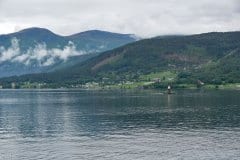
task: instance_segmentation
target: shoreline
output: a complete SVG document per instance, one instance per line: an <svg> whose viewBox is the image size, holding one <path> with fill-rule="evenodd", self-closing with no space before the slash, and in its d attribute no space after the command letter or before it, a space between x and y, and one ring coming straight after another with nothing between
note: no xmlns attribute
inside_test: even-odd
<svg viewBox="0 0 240 160"><path fill-rule="evenodd" d="M91 91L97 90L95 91L104 90L159 90L163 91L168 90L164 87L155 87L157 88L152 87L148 87L144 88L144 86L131 86L123 87L114 85L112 86L105 86L101 87L99 86L95 87L83 88L79 87L79 88L66 87L52 88L14 88L0 88L0 90L93 90ZM189 84L179 84L173 85L172 89L175 90L202 90L200 89L209 90L240 90L240 84L238 83L233 83L233 84L215 85L211 84L207 84L200 87L195 86L197 85Z"/></svg>

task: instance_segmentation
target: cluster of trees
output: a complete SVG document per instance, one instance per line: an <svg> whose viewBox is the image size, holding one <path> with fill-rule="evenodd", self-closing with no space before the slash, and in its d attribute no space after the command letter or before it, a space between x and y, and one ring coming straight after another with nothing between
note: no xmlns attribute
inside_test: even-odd
<svg viewBox="0 0 240 160"><path fill-rule="evenodd" d="M171 71L178 73L175 83L178 84L195 84L199 80L205 83L215 84L230 83L235 83L240 82L240 67L239 63L240 59L240 54L239 50L240 42L240 32L230 32L226 33L211 33L189 36L181 36L159 37L143 40L130 44L121 47L101 54L86 61L86 62L74 65L74 66L50 73L42 74L34 74L17 77L13 77L2 79L0 79L0 84L7 84L13 82L21 83L24 82L32 82L45 83L58 86L77 84L83 84L92 81L101 82L104 78L113 83L118 83L122 81L138 81L140 76L152 73L152 72ZM118 57L117 59L109 58L114 56Z"/></svg>

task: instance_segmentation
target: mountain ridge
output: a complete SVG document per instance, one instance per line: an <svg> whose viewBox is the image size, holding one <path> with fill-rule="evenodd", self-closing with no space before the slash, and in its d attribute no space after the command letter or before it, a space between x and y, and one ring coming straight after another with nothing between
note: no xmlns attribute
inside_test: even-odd
<svg viewBox="0 0 240 160"><path fill-rule="evenodd" d="M126 81L134 82L139 81L143 76L151 74L166 72L174 73L176 78L173 83L186 84L191 83L196 83L200 81L211 84L234 83L240 83L240 78L233 75L240 75L240 67L238 62L240 61L240 31L236 32L220 32L199 34L193 35L163 38L157 39L159 38L144 39L136 42L130 43L112 50L107 51L95 57L89 59L83 63L76 64L70 67L50 73L28 75L17 77L13 77L0 80L1 83L17 82L21 83L26 82L31 82L55 84L57 86L64 86L80 84L84 84L88 82L101 82L107 78L109 84L119 83L128 82Z"/></svg>
<svg viewBox="0 0 240 160"><path fill-rule="evenodd" d="M68 63L70 65L77 63L76 59L78 59L81 63L82 59L86 60L85 54L92 54L94 55L99 54L104 51L112 49L123 45L129 43L136 41L135 39L131 37L126 34L115 33L103 31L94 32L90 31L86 32L81 32L71 36L63 36L56 34L49 30L44 28L32 27L13 33L8 34L0 35L0 77L6 76L26 74L29 73L35 73L52 71L52 68L62 68L62 66L68 66L64 63ZM81 33L88 33L83 36ZM74 61L71 57L75 57ZM96 34L99 34L96 39ZM85 58L82 58L83 53ZM58 67L55 65L61 65Z"/></svg>

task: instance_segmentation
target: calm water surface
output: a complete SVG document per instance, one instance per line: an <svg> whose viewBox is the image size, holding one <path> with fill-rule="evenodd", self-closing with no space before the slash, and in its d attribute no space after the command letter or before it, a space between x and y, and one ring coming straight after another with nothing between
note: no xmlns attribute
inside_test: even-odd
<svg viewBox="0 0 240 160"><path fill-rule="evenodd" d="M158 91L95 91L73 90L0 90L0 160L34 160L38 159L51 160L77 160L82 159L91 160L95 159L102 160L132 160L185 159L189 160L202 159L228 159L235 160L240 159L240 91L205 91L201 90L185 91L179 91L174 95L166 95L162 94Z"/></svg>

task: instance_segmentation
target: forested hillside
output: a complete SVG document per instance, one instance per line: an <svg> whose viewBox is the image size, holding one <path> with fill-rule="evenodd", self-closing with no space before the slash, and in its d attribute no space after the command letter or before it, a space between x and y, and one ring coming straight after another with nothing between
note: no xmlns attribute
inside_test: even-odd
<svg viewBox="0 0 240 160"><path fill-rule="evenodd" d="M99 82L106 81L113 84L128 81L134 82L139 81L145 75L155 74L165 72L170 72L175 74L176 76L173 83L184 84L188 83L193 84L199 81L209 84L236 83L240 81L240 71L239 67L240 55L240 32L233 32L219 33L208 33L196 35L184 36L179 36L159 37L138 41L104 53L96 57L90 59L83 63L51 73L45 74L36 74L17 77L13 77L0 80L1 83L5 83L16 82L20 83L27 82L33 82L53 84L59 86L69 84L84 84L87 82Z"/></svg>

